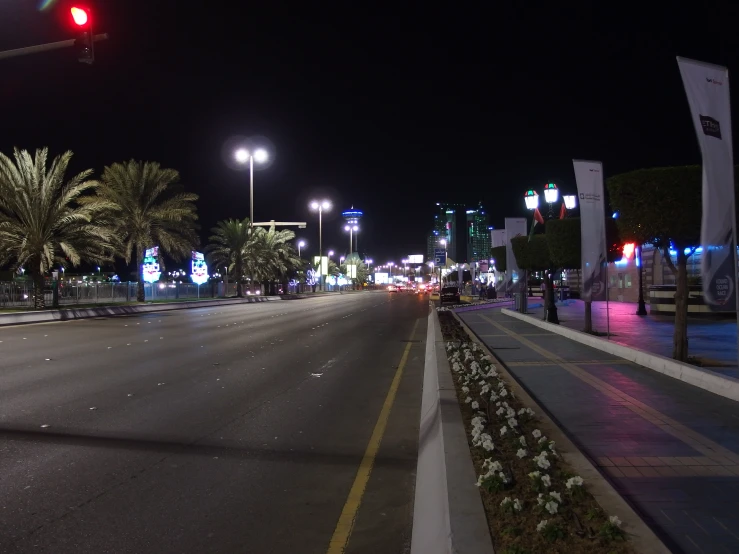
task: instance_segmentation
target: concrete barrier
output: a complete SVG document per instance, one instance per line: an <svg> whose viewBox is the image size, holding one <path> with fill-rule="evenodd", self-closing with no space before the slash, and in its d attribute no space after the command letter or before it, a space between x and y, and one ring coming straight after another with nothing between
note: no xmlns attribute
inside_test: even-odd
<svg viewBox="0 0 739 554"><path fill-rule="evenodd" d="M166 311L181 309L198 308L249 303L269 302L281 300L281 297L264 296L244 297L246 298L220 299L176 302L170 303L156 303L136 305L113 305L84 308L66 308L33 312L20 312L5 314L0 314L0 326L70 320L97 317L113 316Z"/></svg>
<svg viewBox="0 0 739 554"><path fill-rule="evenodd" d="M432 307L428 320L428 325L422 400L411 550L411 554L495 554L479 490L475 485L477 479L446 353L436 310Z"/></svg>
<svg viewBox="0 0 739 554"><path fill-rule="evenodd" d="M739 401L739 380L662 356L610 341L585 333L554 324L504 308L501 312L509 316L583 344L614 355L702 389L735 401Z"/></svg>

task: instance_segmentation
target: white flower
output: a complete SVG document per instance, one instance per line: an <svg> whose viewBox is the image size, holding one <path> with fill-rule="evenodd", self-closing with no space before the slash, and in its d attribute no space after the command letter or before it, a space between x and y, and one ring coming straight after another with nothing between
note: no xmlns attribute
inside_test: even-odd
<svg viewBox="0 0 739 554"><path fill-rule="evenodd" d="M490 385L489 384L485 384L481 389L481 396L488 393L490 389Z"/></svg>
<svg viewBox="0 0 739 554"><path fill-rule="evenodd" d="M565 484L568 489L570 489L574 486L582 486L584 481L583 480L580 476L576 476L568 479Z"/></svg>
<svg viewBox="0 0 739 554"><path fill-rule="evenodd" d="M516 419L514 418L508 418L507 422L509 427L513 428L517 427L518 424Z"/></svg>
<svg viewBox="0 0 739 554"><path fill-rule="evenodd" d="M471 404L470 403L472 409L477 410L479 407L479 403L476 401L472 401Z"/></svg>
<svg viewBox="0 0 739 554"><path fill-rule="evenodd" d="M475 361L473 361L470 365L470 369L471 369L473 374L477 372L480 368L479 364Z"/></svg>
<svg viewBox="0 0 739 554"><path fill-rule="evenodd" d="M542 436L538 441L538 444L542 444L546 442L547 441L547 437L546 436Z"/></svg>
<svg viewBox="0 0 739 554"><path fill-rule="evenodd" d="M537 456L534 457L533 460L539 468L546 469L548 469L551 465L546 456L546 452L543 452Z"/></svg>
<svg viewBox="0 0 739 554"><path fill-rule="evenodd" d="M539 506L540 506L544 505L546 501L543 494L539 492L537 500Z"/></svg>
<svg viewBox="0 0 739 554"><path fill-rule="evenodd" d="M500 430L500 434L501 436L505 436L507 432L507 428L506 426L502 426Z"/></svg>
<svg viewBox="0 0 739 554"><path fill-rule="evenodd" d="M524 449L519 449L516 454L518 458L519 457L521 459L527 455L527 451Z"/></svg>
<svg viewBox="0 0 739 554"><path fill-rule="evenodd" d="M483 426L484 426L485 422L486 422L484 418L479 417L476 417L472 418L471 422L474 427Z"/></svg>
<svg viewBox="0 0 739 554"><path fill-rule="evenodd" d="M549 495L550 497L554 498L557 502L561 503L562 499L561 498L561 494L557 492L551 491L550 490Z"/></svg>
<svg viewBox="0 0 739 554"><path fill-rule="evenodd" d="M507 395L508 394L506 389L504 388L502 388L499 392L500 396L502 397L506 397Z"/></svg>
<svg viewBox="0 0 739 554"><path fill-rule="evenodd" d="M513 504L514 510L519 511L523 510L523 506L519 499L515 499Z"/></svg>
<svg viewBox="0 0 739 554"><path fill-rule="evenodd" d="M514 412L516 411L509 407L507 407L506 410L506 417L509 418L515 418L516 413Z"/></svg>
<svg viewBox="0 0 739 554"><path fill-rule="evenodd" d="M484 440L482 443L482 447L487 451L491 451L494 449L494 445L492 441L490 440Z"/></svg>
<svg viewBox="0 0 739 554"><path fill-rule="evenodd" d="M493 402L497 401L499 397L498 396L495 392L492 392L490 397L490 401Z"/></svg>
<svg viewBox="0 0 739 554"><path fill-rule="evenodd" d="M519 437L519 441L522 446L527 446L526 440L524 436L520 436L522 437Z"/></svg>
<svg viewBox="0 0 739 554"><path fill-rule="evenodd" d="M533 471L535 472L531 472L527 475L531 478L537 478L540 476L540 472L538 471Z"/></svg>
<svg viewBox="0 0 739 554"><path fill-rule="evenodd" d="M526 408L526 411L528 415L533 417L535 414L535 412L530 408Z"/></svg>
<svg viewBox="0 0 739 554"><path fill-rule="evenodd" d="M500 505L503 506L504 506L512 502L512 501L509 497L505 497L501 502Z"/></svg>
<svg viewBox="0 0 739 554"><path fill-rule="evenodd" d="M520 416L525 414L526 412L524 408L522 408L516 413Z"/></svg>
<svg viewBox="0 0 739 554"><path fill-rule="evenodd" d="M459 363L455 361L452 366L452 367L455 372L459 372L464 368Z"/></svg>
<svg viewBox="0 0 739 554"><path fill-rule="evenodd" d="M471 396L470 398L469 396L465 399L465 403L468 404L472 402Z"/></svg>
<svg viewBox="0 0 739 554"><path fill-rule="evenodd" d="M547 526L547 521L546 519L542 519L537 525L537 531L540 532Z"/></svg>
<svg viewBox="0 0 739 554"><path fill-rule="evenodd" d="M609 517L609 522L613 525L617 527L621 527L622 523L620 519L616 516L615 515Z"/></svg>
<svg viewBox="0 0 739 554"><path fill-rule="evenodd" d="M545 504L545 508L550 514L554 514L557 513L558 508L558 504L554 501L550 501Z"/></svg>
<svg viewBox="0 0 739 554"><path fill-rule="evenodd" d="M462 387L462 392L466 394L467 393L469 393L469 387L465 386Z"/></svg>
<svg viewBox="0 0 739 554"><path fill-rule="evenodd" d="M501 416L504 412L505 414L505 409L502 407L495 411L496 415Z"/></svg>
<svg viewBox="0 0 739 554"><path fill-rule="evenodd" d="M503 472L499 472L498 475L499 479L500 478L503 483L507 483L508 481L508 480L506 476Z"/></svg>
<svg viewBox="0 0 739 554"><path fill-rule="evenodd" d="M555 450L555 441L549 441L548 447L553 453Z"/></svg>
<svg viewBox="0 0 739 554"><path fill-rule="evenodd" d="M547 487L550 487L551 485L551 481L550 476L545 474L541 478L542 483Z"/></svg>
<svg viewBox="0 0 739 554"><path fill-rule="evenodd" d="M538 439L538 438L542 436L541 431L537 429L535 429L532 433L533 437Z"/></svg>

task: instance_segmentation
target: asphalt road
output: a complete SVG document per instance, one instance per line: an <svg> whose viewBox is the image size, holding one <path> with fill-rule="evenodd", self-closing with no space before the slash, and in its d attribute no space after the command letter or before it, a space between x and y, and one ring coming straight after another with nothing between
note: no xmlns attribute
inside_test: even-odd
<svg viewBox="0 0 739 554"><path fill-rule="evenodd" d="M346 553L400 553L409 550L428 299L412 295L371 292L308 299L0 328L0 553L326 553L342 512L358 508ZM406 349L407 361L369 481L359 502L346 501Z"/></svg>

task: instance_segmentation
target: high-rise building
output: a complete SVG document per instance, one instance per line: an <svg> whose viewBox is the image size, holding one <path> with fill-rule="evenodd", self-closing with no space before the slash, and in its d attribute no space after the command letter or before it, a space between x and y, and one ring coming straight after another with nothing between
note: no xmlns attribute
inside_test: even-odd
<svg viewBox="0 0 739 554"><path fill-rule="evenodd" d="M342 216L346 223L345 227L349 226L353 227L349 238L352 238L353 243L350 253L354 251L358 251L358 243L359 225L360 221L363 216L363 211L356 209L352 206L350 209L342 212Z"/></svg>
<svg viewBox="0 0 739 554"><path fill-rule="evenodd" d="M440 242L442 239L446 240L446 245L447 257L457 261L458 246L457 233L457 212L463 208L463 204L443 203L436 203L432 231L427 237L427 255L429 259L433 260L434 256L434 249L440 247Z"/></svg>
<svg viewBox="0 0 739 554"><path fill-rule="evenodd" d="M480 202L476 208L466 210L466 261L470 263L488 259L490 255L491 241L491 237L488 222L488 216Z"/></svg>

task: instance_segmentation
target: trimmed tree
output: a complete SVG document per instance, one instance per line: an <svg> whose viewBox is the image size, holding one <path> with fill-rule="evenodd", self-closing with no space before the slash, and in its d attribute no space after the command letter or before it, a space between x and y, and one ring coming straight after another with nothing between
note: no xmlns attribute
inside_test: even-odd
<svg viewBox="0 0 739 554"><path fill-rule="evenodd" d="M556 307L552 293L552 283L549 277L549 272L554 265L550 256L546 235L540 234L539 235L515 237L510 240L518 268L529 271L544 271L545 295L544 303L545 307L545 320L551 323L559 323Z"/></svg>
<svg viewBox="0 0 739 554"><path fill-rule="evenodd" d="M638 243L652 242L663 250L664 260L676 278L675 307L675 319L673 339L673 358L680 361L688 361L687 313L688 288L687 277L687 262L700 240L701 212L702 170L700 166L681 166L638 170L610 177L606 182L613 209L620 213L616 222L622 236ZM676 251L676 264L672 261L669 251L672 243Z"/></svg>

